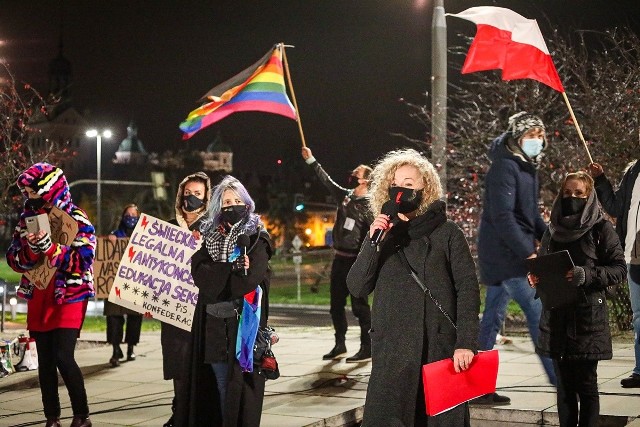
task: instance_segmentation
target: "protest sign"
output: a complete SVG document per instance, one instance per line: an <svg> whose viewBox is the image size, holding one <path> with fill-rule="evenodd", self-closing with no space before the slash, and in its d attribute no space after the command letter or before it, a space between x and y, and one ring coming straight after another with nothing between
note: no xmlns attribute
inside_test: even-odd
<svg viewBox="0 0 640 427"><path fill-rule="evenodd" d="M191 257L200 247L201 241L195 239L192 232L143 213L134 230L126 247L107 300L114 303L186 330L190 331L193 314L198 296L198 290L194 285L191 273Z"/></svg>
<svg viewBox="0 0 640 427"><path fill-rule="evenodd" d="M93 266L94 272L94 287L97 298L108 298L111 288L117 272L118 266L125 251L130 238L118 238L112 241L107 237L99 237L97 240L96 252Z"/></svg>
<svg viewBox="0 0 640 427"><path fill-rule="evenodd" d="M78 231L78 226L76 221L67 213L54 206L48 215L50 235L53 242L63 245L70 245L75 238ZM45 256L41 256L38 262L34 268L23 273L38 289L46 289L56 273L56 267L50 264L49 259Z"/></svg>

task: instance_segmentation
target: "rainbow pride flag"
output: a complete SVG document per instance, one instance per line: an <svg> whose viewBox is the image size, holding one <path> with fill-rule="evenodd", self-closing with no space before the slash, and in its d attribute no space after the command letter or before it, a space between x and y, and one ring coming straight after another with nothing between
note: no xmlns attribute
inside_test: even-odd
<svg viewBox="0 0 640 427"><path fill-rule="evenodd" d="M297 120L297 114L286 93L284 81L282 58L283 52L283 44L278 43L256 63L230 79L212 89L199 100L205 104L190 113L184 122L179 126L183 133L183 139L188 139L200 130L236 112L247 111L258 111L282 115Z"/></svg>

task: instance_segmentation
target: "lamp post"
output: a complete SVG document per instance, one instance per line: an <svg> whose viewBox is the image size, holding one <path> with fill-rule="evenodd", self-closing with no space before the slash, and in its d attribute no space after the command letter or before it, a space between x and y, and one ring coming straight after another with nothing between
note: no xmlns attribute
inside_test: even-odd
<svg viewBox="0 0 640 427"><path fill-rule="evenodd" d="M447 140L446 136L447 126L447 31L444 4L444 0L435 0L432 21L432 102L431 106L432 116L432 161L439 166L438 171L445 195L447 190L447 157L446 150Z"/></svg>
<svg viewBox="0 0 640 427"><path fill-rule="evenodd" d="M96 206L96 233L97 235L102 231L101 228L101 147L102 137L109 139L112 135L111 131L107 129L103 130L101 134L95 129L91 129L86 132L86 136L91 138L95 137L97 142L96 145L96 191L97 189L96 196L97 201Z"/></svg>

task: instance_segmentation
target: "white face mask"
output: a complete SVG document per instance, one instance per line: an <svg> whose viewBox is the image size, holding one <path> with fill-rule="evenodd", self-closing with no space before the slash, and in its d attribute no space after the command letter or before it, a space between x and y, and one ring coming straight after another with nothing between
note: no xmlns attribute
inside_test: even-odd
<svg viewBox="0 0 640 427"><path fill-rule="evenodd" d="M543 148L543 140L536 138L528 138L522 140L521 147L523 151L528 157L533 158L537 157L541 152Z"/></svg>

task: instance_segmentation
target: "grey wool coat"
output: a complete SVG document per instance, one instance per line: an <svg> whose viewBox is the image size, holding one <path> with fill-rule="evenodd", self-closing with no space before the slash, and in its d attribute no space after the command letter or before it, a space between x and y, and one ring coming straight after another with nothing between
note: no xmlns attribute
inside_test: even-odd
<svg viewBox="0 0 640 427"><path fill-rule="evenodd" d="M421 364L453 357L454 349L470 349L476 353L479 322L479 287L474 264L463 231L453 222L447 219L428 235L413 239L394 237L390 231L377 250L371 244L368 235L347 278L348 289L354 296L363 297L375 291L372 308L372 368L364 410L363 427L405 427L417 425L462 427L469 425L469 412L467 403L425 421L416 420L417 401L421 384ZM402 245L410 265L457 325L457 331L413 279L396 253Z"/></svg>

